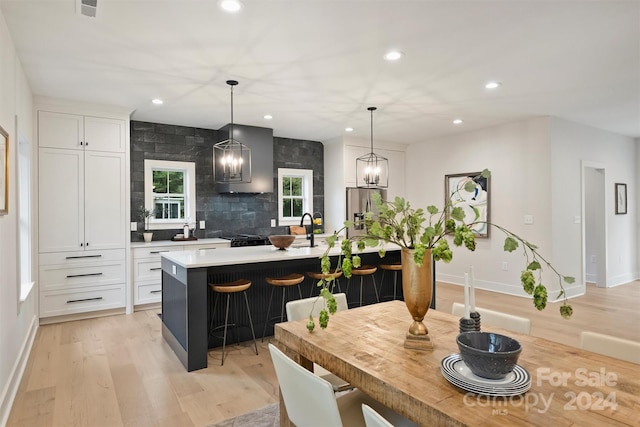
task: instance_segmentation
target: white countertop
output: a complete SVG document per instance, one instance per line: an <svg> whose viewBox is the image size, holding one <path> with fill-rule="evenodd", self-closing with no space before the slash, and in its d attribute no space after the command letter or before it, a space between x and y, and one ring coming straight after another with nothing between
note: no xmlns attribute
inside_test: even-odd
<svg viewBox="0 0 640 427"><path fill-rule="evenodd" d="M194 268L246 264L264 262L285 261L299 259L320 258L327 249L327 245L319 245L313 248L307 247L291 247L286 250L279 250L272 246L255 246L235 248L222 248L202 250L194 250L174 251L160 254L166 259L185 268ZM400 249L395 244L387 244L384 248L388 251ZM331 250L330 255L338 255L341 248L337 245ZM379 248L365 248L364 253L378 252Z"/></svg>
<svg viewBox="0 0 640 427"><path fill-rule="evenodd" d="M194 245L217 244L225 244L229 245L230 241L226 239L218 238L200 238L197 240L173 241L171 240L161 240L153 241L148 243L144 242L131 242L131 248L147 247L168 246L187 246Z"/></svg>

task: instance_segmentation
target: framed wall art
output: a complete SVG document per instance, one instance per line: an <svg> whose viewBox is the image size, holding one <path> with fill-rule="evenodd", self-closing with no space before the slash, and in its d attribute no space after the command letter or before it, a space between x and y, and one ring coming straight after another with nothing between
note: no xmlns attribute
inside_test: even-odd
<svg viewBox="0 0 640 427"><path fill-rule="evenodd" d="M627 214L627 185L622 183L615 183L615 214Z"/></svg>
<svg viewBox="0 0 640 427"><path fill-rule="evenodd" d="M9 167L8 163L9 145L9 135L0 125L0 215L6 215L8 212L8 185L9 173L8 169Z"/></svg>
<svg viewBox="0 0 640 427"><path fill-rule="evenodd" d="M489 178L482 177L481 172L474 172L470 173L465 173L445 175L445 205L450 199L451 207L461 207L465 213L465 221L476 235L476 237L489 237L489 228L487 224L490 220L490 203ZM469 181L474 183L473 192L466 191L465 187Z"/></svg>

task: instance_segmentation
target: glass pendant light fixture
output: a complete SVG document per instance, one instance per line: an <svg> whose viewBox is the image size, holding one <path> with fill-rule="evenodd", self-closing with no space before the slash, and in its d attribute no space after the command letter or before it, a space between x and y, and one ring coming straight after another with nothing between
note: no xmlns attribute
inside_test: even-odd
<svg viewBox="0 0 640 427"><path fill-rule="evenodd" d="M228 127L228 139L217 143L213 146L214 150L214 171L215 183L234 183L251 182L251 151L249 147L235 139L234 134L233 111L233 90L234 86L238 85L238 81L232 80L226 82L231 88L231 121Z"/></svg>
<svg viewBox="0 0 640 427"><path fill-rule="evenodd" d="M360 188L388 188L388 174L389 168L388 163L388 159L373 152L373 112L378 108L374 107L367 107L371 115L371 149L370 153L361 156L356 159L356 185Z"/></svg>

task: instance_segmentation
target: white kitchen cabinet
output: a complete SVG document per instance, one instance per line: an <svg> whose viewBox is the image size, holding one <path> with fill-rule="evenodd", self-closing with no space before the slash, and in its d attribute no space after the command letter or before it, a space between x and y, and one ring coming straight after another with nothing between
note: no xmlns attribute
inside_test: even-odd
<svg viewBox="0 0 640 427"><path fill-rule="evenodd" d="M39 147L75 149L81 150L88 148L94 151L125 152L126 148L126 124L124 120L45 111L39 111L38 118Z"/></svg>
<svg viewBox="0 0 640 427"><path fill-rule="evenodd" d="M128 119L124 117L102 117L70 113L67 107L63 113L42 109L38 110L38 200L38 230L40 317L44 318L125 307L127 276L126 240L128 236L127 215L127 140Z"/></svg>
<svg viewBox="0 0 640 427"><path fill-rule="evenodd" d="M171 244L160 246L156 244L137 246L132 248L134 306L161 302L161 281L162 277L161 262L161 254L166 252L188 250L214 250L218 248L228 248L230 245L229 241L220 241L223 239L213 239L216 241L210 242L204 242L194 241L184 242L184 245ZM242 248L236 248L238 251Z"/></svg>
<svg viewBox="0 0 640 427"><path fill-rule="evenodd" d="M39 253L67 251L124 248L126 235L125 212L125 154L121 153L84 151L64 149L40 148L39 153Z"/></svg>

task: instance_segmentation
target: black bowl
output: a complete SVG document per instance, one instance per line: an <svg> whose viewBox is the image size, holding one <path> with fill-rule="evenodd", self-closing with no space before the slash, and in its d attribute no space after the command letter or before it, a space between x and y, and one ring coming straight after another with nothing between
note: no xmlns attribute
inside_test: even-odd
<svg viewBox="0 0 640 427"><path fill-rule="evenodd" d="M490 379L499 379L503 378L508 374L513 371L522 349L520 343L516 340L507 336L488 332L478 332L477 331L460 333L456 339L462 359L470 370L477 376Z"/></svg>

